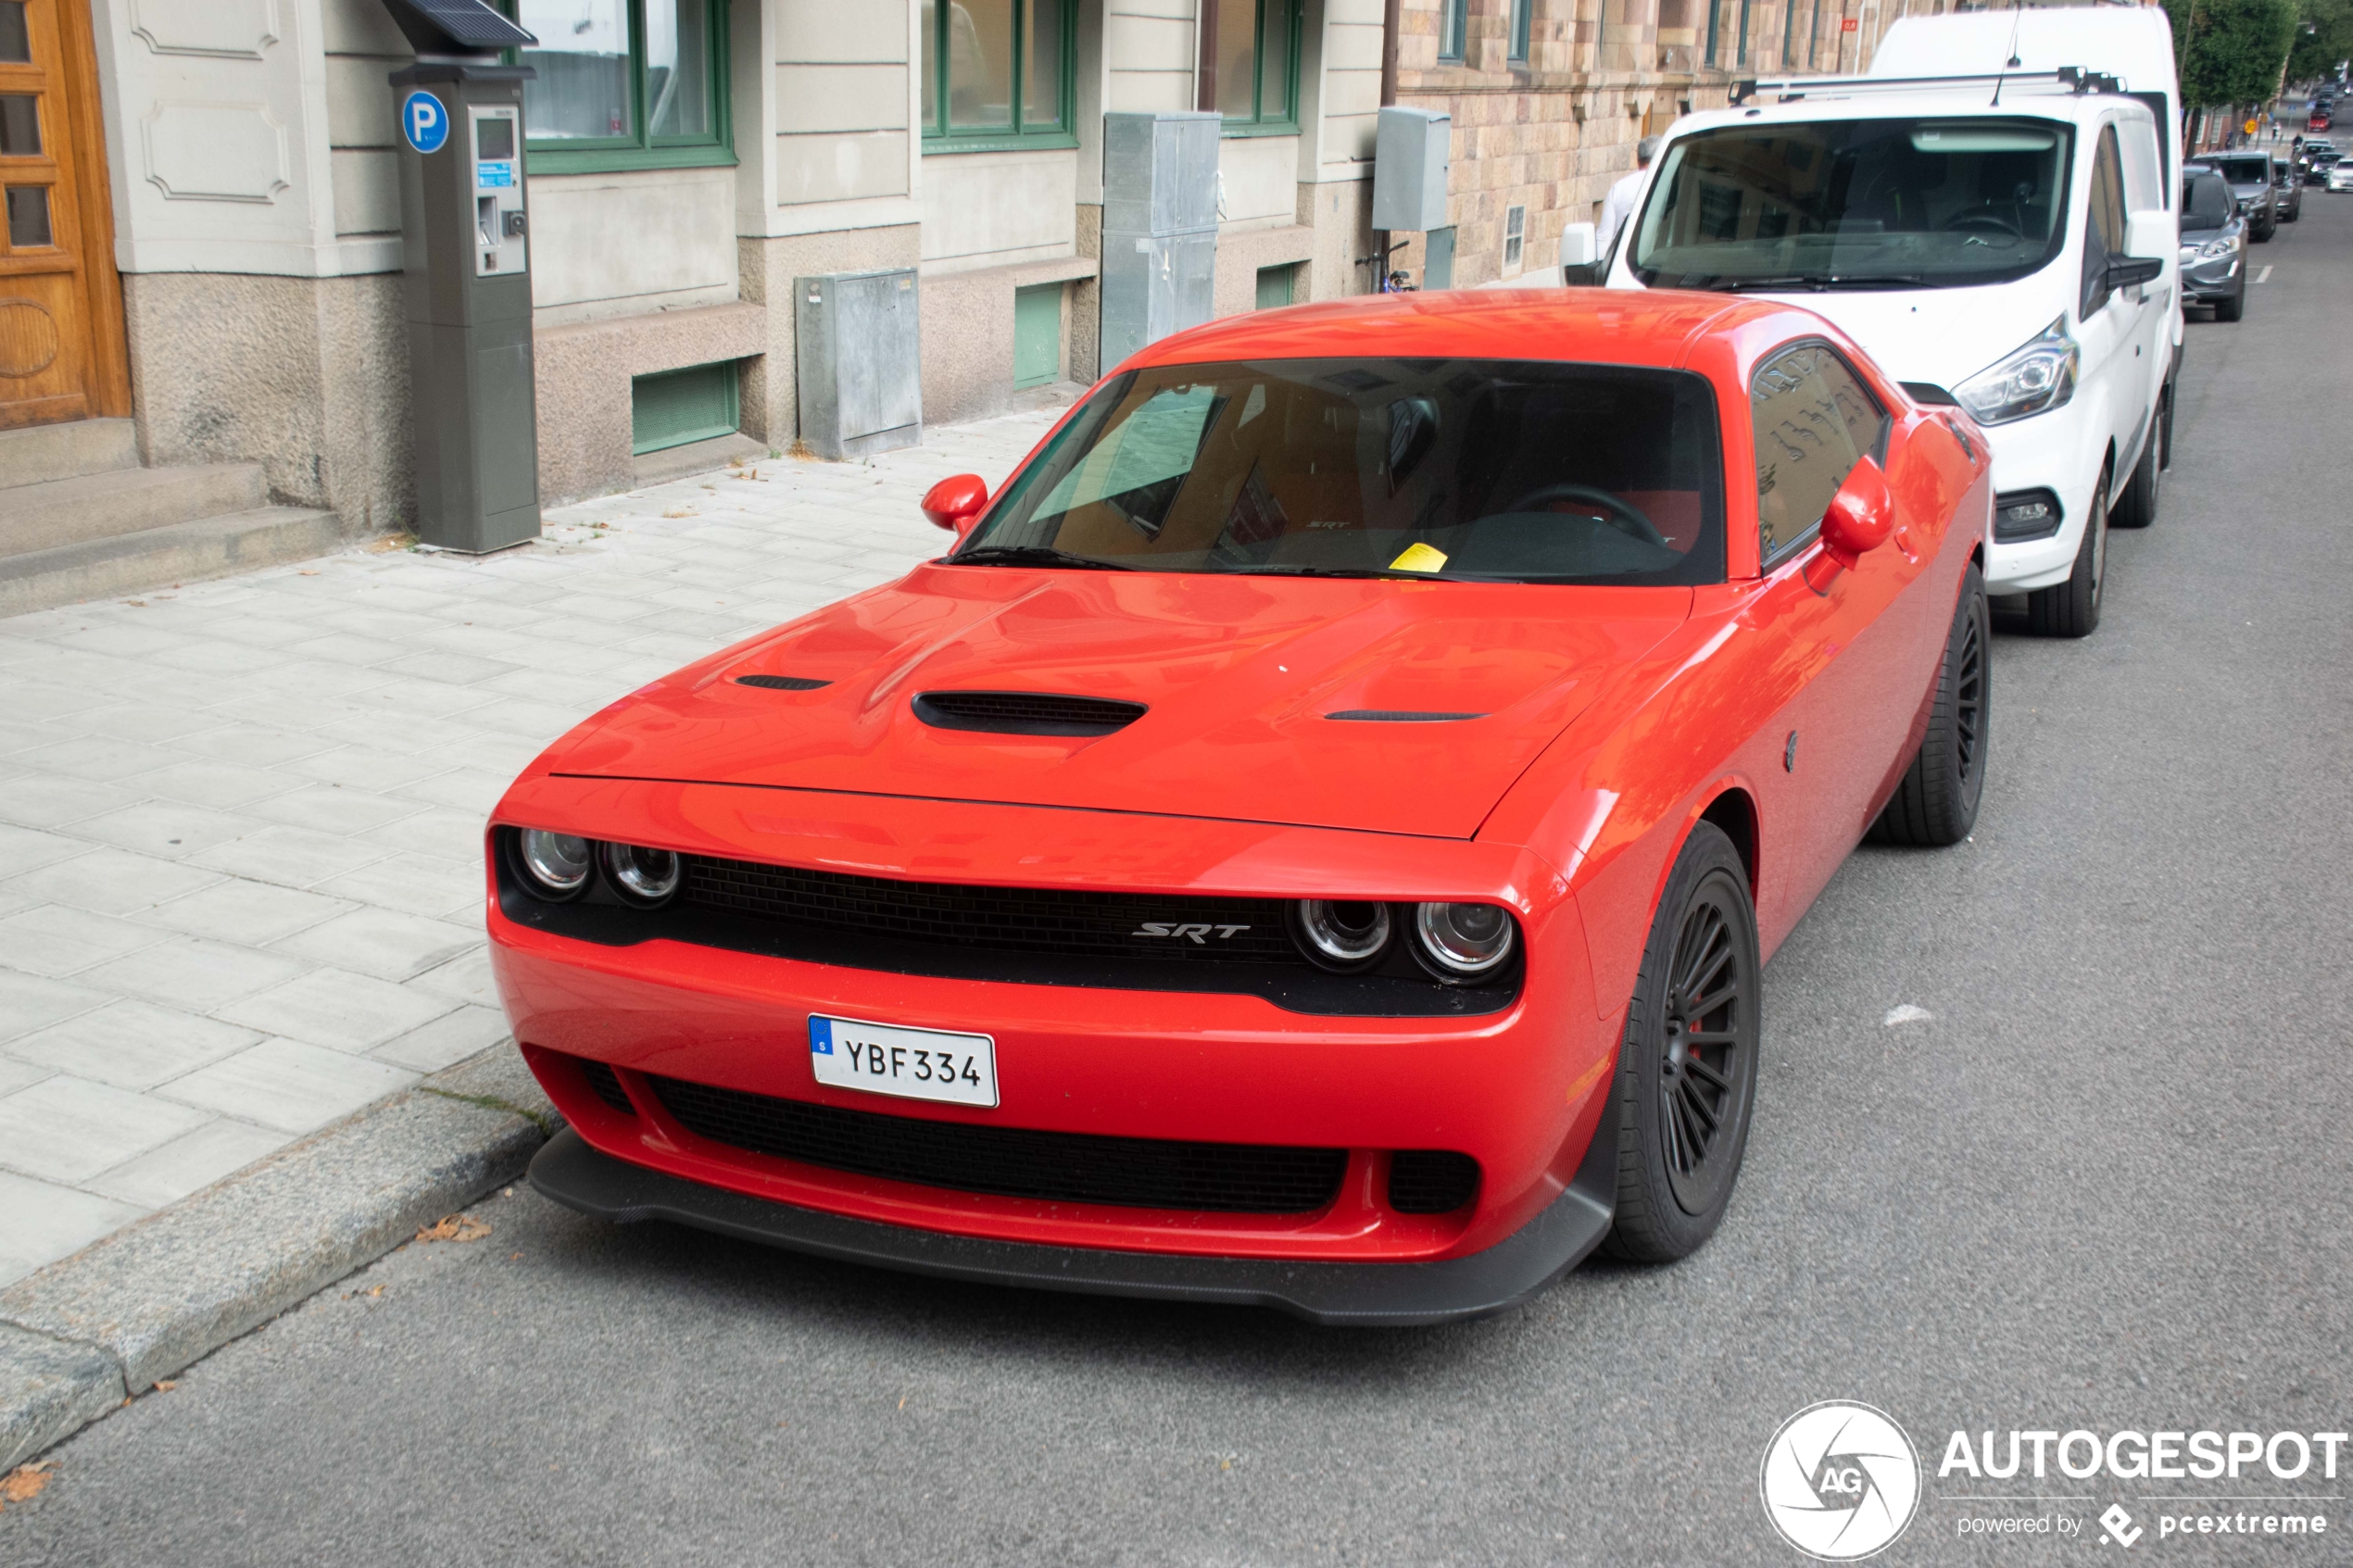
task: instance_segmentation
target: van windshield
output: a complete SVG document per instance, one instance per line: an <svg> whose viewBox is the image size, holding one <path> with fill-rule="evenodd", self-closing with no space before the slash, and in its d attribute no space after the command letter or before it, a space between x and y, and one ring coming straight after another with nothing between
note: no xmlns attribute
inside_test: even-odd
<svg viewBox="0 0 2353 1568"><path fill-rule="evenodd" d="M1634 232L1629 263L1645 284L1666 287L1790 290L1973 285L2022 277L2046 265L2064 246L2071 132L2064 123L2025 119L1906 119L1748 123L1699 132L1673 144Z"/></svg>
<svg viewBox="0 0 2353 1568"><path fill-rule="evenodd" d="M1719 435L1710 383L1694 372L1584 364L1453 358L1346 358L1184 364L1127 371L1099 387L1000 496L951 563L1252 575L1401 576L1480 581L1675 585L1722 581L1724 559Z"/></svg>

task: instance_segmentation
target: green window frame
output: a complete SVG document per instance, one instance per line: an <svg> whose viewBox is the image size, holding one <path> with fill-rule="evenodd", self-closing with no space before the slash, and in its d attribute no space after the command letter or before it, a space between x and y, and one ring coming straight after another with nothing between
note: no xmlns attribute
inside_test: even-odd
<svg viewBox="0 0 2353 1568"><path fill-rule="evenodd" d="M1534 0L1511 0L1510 16L1510 43L1507 59L1509 63L1525 65L1529 59L1531 40Z"/></svg>
<svg viewBox="0 0 2353 1568"><path fill-rule="evenodd" d="M604 6L625 23L628 35L627 63L623 68L627 125L610 136L531 136L533 93L555 91L553 69L544 65L539 81L525 85L526 148L533 174L590 173L671 168L732 166L737 162L733 145L727 49L729 0L603 0ZM708 107L708 126L699 132L655 134L651 127L674 82L655 83L659 69L650 63L648 6L664 8L683 4L700 7L701 92ZM496 0L508 17L529 28L535 19L522 13L527 0ZM544 49L507 51L509 64L541 64L531 56L562 52ZM686 39L677 40L682 56ZM543 46L551 39L542 31Z"/></svg>
<svg viewBox="0 0 2353 1568"><path fill-rule="evenodd" d="M925 0L920 8L924 100L920 109L922 152L925 155L980 151L1076 147L1076 19L1079 0ZM955 125L959 94L968 91L954 80L959 56L987 57L975 10L987 10L1010 20L1010 56L1003 125ZM1037 62L1033 30L1041 9L1051 6L1055 16L1047 24L1055 38L1057 60L1041 69ZM1032 93L1034 76L1044 77L1045 94Z"/></svg>
<svg viewBox="0 0 2353 1568"><path fill-rule="evenodd" d="M1466 59L1468 0L1441 0L1441 29L1438 57L1443 63L1462 63Z"/></svg>
<svg viewBox="0 0 2353 1568"><path fill-rule="evenodd" d="M1224 112L1224 136L1298 134L1299 80L1303 0L1202 0L1220 7L1215 44L1221 62L1215 66L1218 106ZM1250 19L1249 82L1246 95L1227 80L1227 71L1238 52L1226 34L1230 21L1239 23L1245 13ZM1269 47L1270 41L1279 44L1279 64L1270 73L1267 62L1278 51ZM1246 96L1249 108L1243 113L1239 100Z"/></svg>

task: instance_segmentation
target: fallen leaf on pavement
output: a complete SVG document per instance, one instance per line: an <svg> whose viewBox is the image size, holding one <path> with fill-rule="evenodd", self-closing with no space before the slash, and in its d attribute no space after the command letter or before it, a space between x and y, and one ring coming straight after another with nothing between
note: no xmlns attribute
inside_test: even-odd
<svg viewBox="0 0 2353 1568"><path fill-rule="evenodd" d="M153 1385L154 1391L166 1393L175 1390L179 1386L178 1381L173 1379L158 1379Z"/></svg>
<svg viewBox="0 0 2353 1568"><path fill-rule="evenodd" d="M57 1466L55 1461L43 1461L21 1465L0 1479L0 1506L12 1502L25 1502L37 1496L46 1486Z"/></svg>
<svg viewBox="0 0 2353 1568"><path fill-rule="evenodd" d="M469 1242L478 1240L491 1234L492 1227L470 1215L453 1214L420 1230L415 1239L422 1242L449 1241Z"/></svg>
<svg viewBox="0 0 2353 1568"><path fill-rule="evenodd" d="M661 514L664 519L681 519L693 517L697 515L691 507L666 508Z"/></svg>

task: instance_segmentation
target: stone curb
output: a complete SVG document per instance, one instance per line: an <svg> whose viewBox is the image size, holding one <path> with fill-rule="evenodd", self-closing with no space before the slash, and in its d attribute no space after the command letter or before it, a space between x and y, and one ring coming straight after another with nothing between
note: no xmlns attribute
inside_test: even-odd
<svg viewBox="0 0 2353 1568"><path fill-rule="evenodd" d="M0 1291L0 1472L6 1472L152 1386L399 1245L422 1227L517 1175L560 1121L510 1045L498 1047L321 1131Z"/></svg>

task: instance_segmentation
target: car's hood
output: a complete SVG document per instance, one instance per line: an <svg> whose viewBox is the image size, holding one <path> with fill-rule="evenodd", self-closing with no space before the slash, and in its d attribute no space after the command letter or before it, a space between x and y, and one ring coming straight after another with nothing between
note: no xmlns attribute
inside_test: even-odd
<svg viewBox="0 0 2353 1568"><path fill-rule="evenodd" d="M1806 292L1777 295L1825 317L1862 345L1883 370L1899 381L1930 383L1950 390L2043 332L2063 307L2063 300L2030 279L1982 287Z"/></svg>
<svg viewBox="0 0 2353 1568"><path fill-rule="evenodd" d="M1690 591L925 566L900 583L836 605L687 669L617 703L552 746L538 767L559 773L736 784L1227 819L1467 838L1526 766L1591 700L1601 681L1653 646L1689 615ZM933 727L913 711L914 697L948 690L1069 694L1145 704L1142 718L1100 737L1011 734ZM1335 712L1477 715L1423 721L1330 718ZM746 685L747 674L826 682L805 691Z"/></svg>

